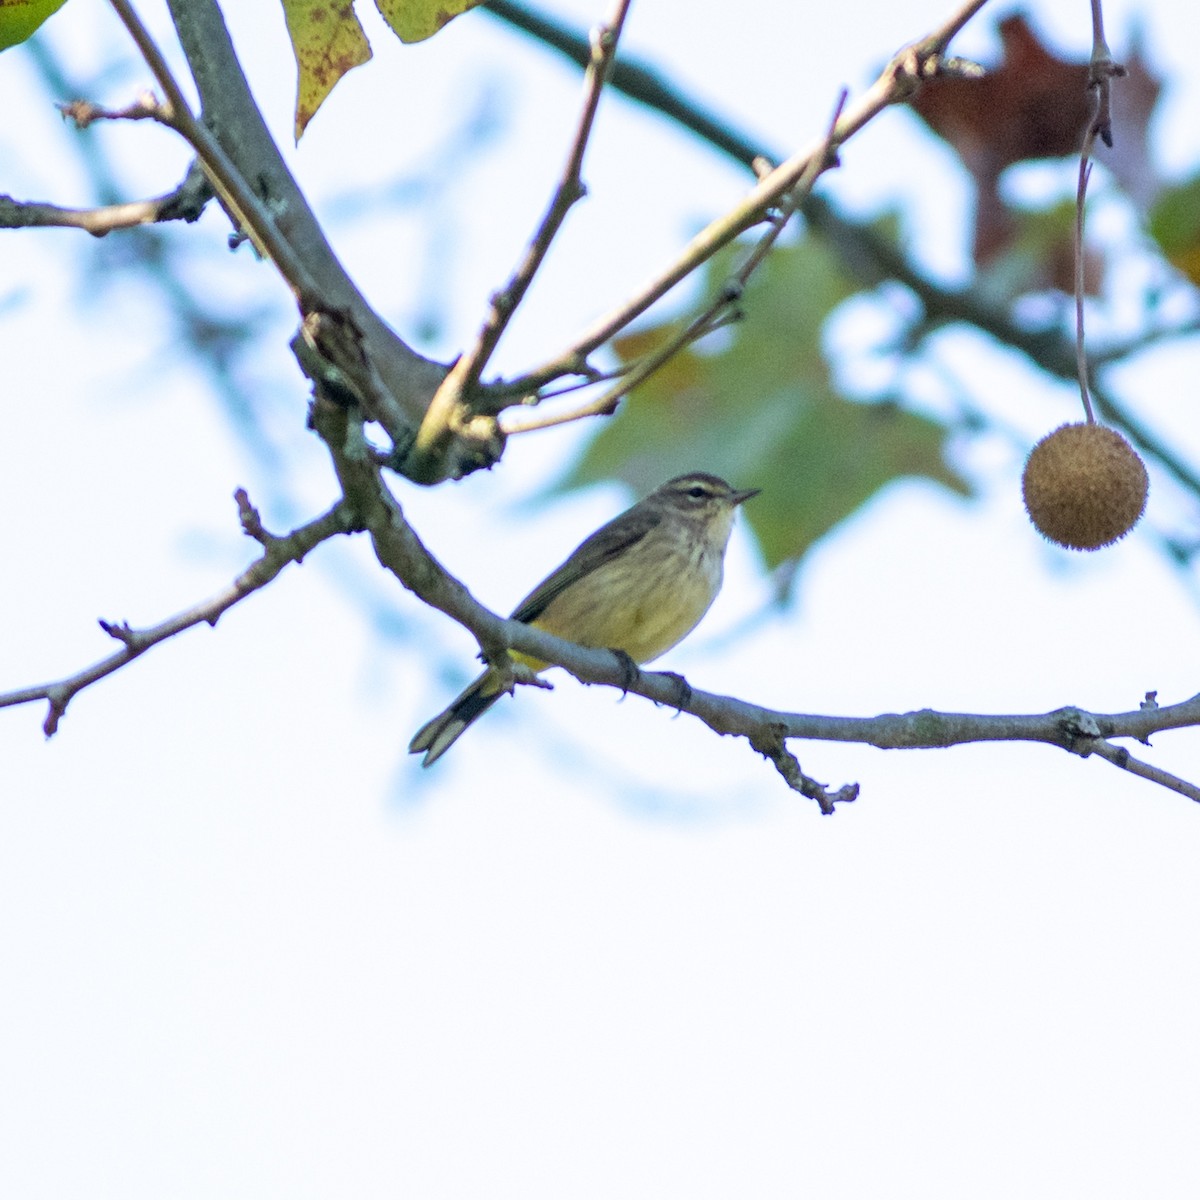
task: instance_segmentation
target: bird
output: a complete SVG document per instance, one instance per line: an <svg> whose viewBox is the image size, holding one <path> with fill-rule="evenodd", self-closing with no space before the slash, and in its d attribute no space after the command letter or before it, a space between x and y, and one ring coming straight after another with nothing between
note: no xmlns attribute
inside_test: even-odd
<svg viewBox="0 0 1200 1200"><path fill-rule="evenodd" d="M532 590L511 614L511 618L585 647L610 649L638 665L653 661L684 639L706 614L722 585L724 557L738 506L760 493L758 488L738 490L714 474L698 471L674 477L585 539L560 566ZM409 743L409 753L424 753L423 767L429 767L511 687L511 674L491 664L443 711L422 726ZM550 664L515 650L510 657L539 673Z"/></svg>

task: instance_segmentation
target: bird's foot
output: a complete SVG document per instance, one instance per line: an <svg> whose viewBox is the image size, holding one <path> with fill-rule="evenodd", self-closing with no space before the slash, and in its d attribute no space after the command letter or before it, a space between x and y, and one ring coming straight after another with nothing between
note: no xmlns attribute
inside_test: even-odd
<svg viewBox="0 0 1200 1200"><path fill-rule="evenodd" d="M690 702L693 692L688 682L682 675L672 672L660 672L664 676L672 680L676 689L676 694L674 705L678 713Z"/></svg>
<svg viewBox="0 0 1200 1200"><path fill-rule="evenodd" d="M627 693L630 688L640 679L641 671L637 664L626 651L610 647L610 651L617 659L622 671L622 687L623 693Z"/></svg>

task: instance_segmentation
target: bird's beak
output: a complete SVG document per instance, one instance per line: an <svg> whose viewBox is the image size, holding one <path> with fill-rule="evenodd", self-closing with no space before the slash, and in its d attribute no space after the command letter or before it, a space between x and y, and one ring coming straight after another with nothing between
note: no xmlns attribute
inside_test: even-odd
<svg viewBox="0 0 1200 1200"><path fill-rule="evenodd" d="M732 502L736 507L760 493L762 489L754 488L734 492L731 497Z"/></svg>

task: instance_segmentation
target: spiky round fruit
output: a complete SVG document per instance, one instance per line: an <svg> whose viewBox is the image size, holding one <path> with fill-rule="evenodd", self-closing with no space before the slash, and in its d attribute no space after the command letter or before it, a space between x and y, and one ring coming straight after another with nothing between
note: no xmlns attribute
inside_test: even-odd
<svg viewBox="0 0 1200 1200"><path fill-rule="evenodd" d="M1142 460L1121 434L1109 427L1088 423L1073 423L1059 427L1036 444L1026 463L1023 476L1023 501L1033 525L1049 540L1070 549L1094 550L1115 542L1131 530L1143 513L1148 492L1148 476Z"/></svg>

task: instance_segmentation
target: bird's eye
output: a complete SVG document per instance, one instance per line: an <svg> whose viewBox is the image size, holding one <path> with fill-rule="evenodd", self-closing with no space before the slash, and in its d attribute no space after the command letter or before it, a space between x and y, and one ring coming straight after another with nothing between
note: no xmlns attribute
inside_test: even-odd
<svg viewBox="0 0 1200 1200"><path fill-rule="evenodd" d="M694 499L700 499L706 496L706 490L702 487L697 485L689 489L688 496Z"/></svg>

